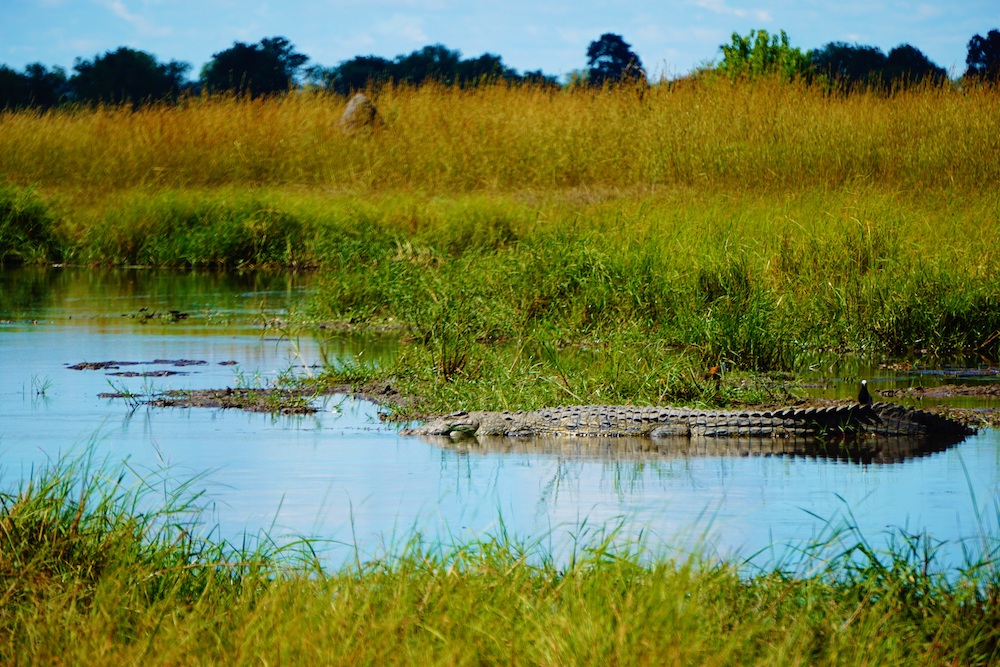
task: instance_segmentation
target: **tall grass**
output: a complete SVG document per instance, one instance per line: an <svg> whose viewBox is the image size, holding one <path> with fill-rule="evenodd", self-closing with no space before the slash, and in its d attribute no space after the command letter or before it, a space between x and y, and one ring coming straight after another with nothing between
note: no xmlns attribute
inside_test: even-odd
<svg viewBox="0 0 1000 667"><path fill-rule="evenodd" d="M442 336L463 338L467 345L546 339L558 346L583 344L594 348L632 339L634 359L644 359L643 346L695 351L703 370L724 361L731 367L760 370L791 369L820 352L858 352L870 357L973 352L997 359L1000 322L1000 284L989 240L997 236L997 195L989 194L956 204L944 193L887 193L861 186L850 192L824 190L785 195L777 207L771 195L705 195L693 202L680 193L638 200L523 205L514 200L477 200L477 216L458 206L429 199L417 220L397 221L390 210L382 214L364 254L331 261L330 271L322 272L314 315L321 318L401 322L421 332L425 342L441 343L426 336L430 315ZM478 218L489 218L493 209L494 228L511 230L500 241L478 233L479 245L453 243ZM936 223L946 209L947 223Z"/></svg>
<svg viewBox="0 0 1000 667"><path fill-rule="evenodd" d="M256 101L205 97L172 107L0 113L0 174L7 211L31 210L39 233L0 233L0 257L93 264L213 267L321 267L324 285L311 311L316 318L405 325L431 353L439 377L475 376L481 344L549 341L553 348L646 338L658 349L685 349L700 367L719 365L755 370L791 369L822 352L860 352L871 357L963 353L1000 359L1000 288L995 249L1000 238L1000 141L992 122L1000 110L1000 93L990 88L923 87L892 94L832 95L817 89L774 81L717 83L657 86L647 91L553 91L529 87L385 88L376 97L385 126L369 136L345 136L336 124L345 100L316 93Z"/></svg>
<svg viewBox="0 0 1000 667"><path fill-rule="evenodd" d="M636 197L579 197L571 192L527 194L469 193L447 197L412 192L362 195L267 188L253 189L127 191L104 199L102 206L59 213L66 204L57 198L46 204L35 195L52 242L33 253L79 263L197 267L319 267L318 289L309 311L313 319L349 321L362 326L402 326L415 332L414 339L436 350L439 374L450 379L476 370L474 346L546 340L556 346L614 346L625 354L644 359L643 348L688 351L701 371L722 362L743 370L791 370L822 352L854 352L873 359L964 353L1000 358L1000 278L995 249L1000 238L1000 190L961 195L948 190L893 191L857 182L853 187L776 193L704 192L682 189ZM690 395L684 382L666 397Z"/></svg>
<svg viewBox="0 0 1000 667"><path fill-rule="evenodd" d="M46 205L32 189L17 189L0 186L0 266L6 263L36 263L47 258L58 259L61 249L56 236L56 221Z"/></svg>
<svg viewBox="0 0 1000 667"><path fill-rule="evenodd" d="M923 187L979 188L1000 178L1000 144L993 121L1000 112L1000 94L989 88L928 87L902 91L890 97L861 93L845 97L778 81L662 86L644 92L565 90L496 86L465 90L437 87L385 89L374 99L387 126L370 138L345 137L336 123L346 101L321 94L301 94L266 100L198 98L181 105L49 112L6 112L0 115L0 174L14 184L107 190L138 187L169 188L287 185L357 190L415 188L432 192L543 190L574 188L647 189L680 185L716 189L844 185L863 177L898 188Z"/></svg>
<svg viewBox="0 0 1000 667"><path fill-rule="evenodd" d="M416 536L383 555L327 569L318 566L306 543L284 553L264 538L240 549L200 536L196 492L191 483L172 485L169 479L136 480L129 470L63 459L0 496L0 660L6 663L117 664L134 662L220 664L276 663L377 664L610 664L992 664L998 657L997 561L975 560L953 573L938 569L919 540L905 539L885 553L874 552L863 538L845 544L840 556L827 560L804 558L798 571L770 570L741 576L739 564L697 556L668 557L646 544L620 540L615 532L584 533L571 558L558 561L543 549L500 531L494 536L455 544L426 544ZM153 489L169 488L161 504L150 502Z"/></svg>

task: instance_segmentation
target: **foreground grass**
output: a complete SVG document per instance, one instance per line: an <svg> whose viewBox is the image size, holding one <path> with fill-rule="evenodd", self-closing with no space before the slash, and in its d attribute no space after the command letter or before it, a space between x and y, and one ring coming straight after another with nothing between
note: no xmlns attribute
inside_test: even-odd
<svg viewBox="0 0 1000 667"><path fill-rule="evenodd" d="M832 560L805 559L795 571L772 570L749 578L737 575L738 564L693 557L672 559L652 554L639 544L619 544L613 534L580 547L566 564L504 535L453 546L428 546L415 539L389 555L328 570L318 565L307 543L278 549L264 537L240 548L201 537L196 496L186 484L158 499L164 480L139 480L128 472L64 459L0 497L0 660L6 663L108 664L128 662L234 664L267 662L473 664L663 664L990 664L998 658L997 561L984 559L946 577L936 570L920 540L910 539L881 555L861 540Z"/></svg>

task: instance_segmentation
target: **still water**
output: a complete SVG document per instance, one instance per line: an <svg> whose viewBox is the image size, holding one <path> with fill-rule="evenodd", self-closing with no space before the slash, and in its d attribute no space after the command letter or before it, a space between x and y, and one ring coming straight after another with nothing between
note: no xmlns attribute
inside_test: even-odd
<svg viewBox="0 0 1000 667"><path fill-rule="evenodd" d="M635 443L563 442L498 448L452 447L403 436L380 422L373 404L331 396L316 416L282 417L209 409L131 408L123 401L99 398L99 393L264 384L287 372L305 372L323 356L390 355L393 347L382 339L341 337L319 343L274 325L301 304L309 289L309 276L66 270L0 270L0 488L9 491L41 464L91 449L96 460L126 465L148 479L166 468L170 478L204 491L207 527L230 541L265 532L278 543L302 536L316 538L331 565L375 555L419 532L426 540L452 543L505 532L563 559L578 538L592 542L595 532L618 527L626 537L641 536L654 551L667 553L699 543L724 555L751 556L761 565L787 556L787 547L815 539L849 522L876 546L901 530L948 541L939 554L944 566L962 565L964 549L996 544L1000 474L1000 436L990 429L942 451L891 463L865 464L801 456L742 456L710 451L696 456L672 454ZM72 364L108 361L132 362L114 369L74 370Z"/></svg>

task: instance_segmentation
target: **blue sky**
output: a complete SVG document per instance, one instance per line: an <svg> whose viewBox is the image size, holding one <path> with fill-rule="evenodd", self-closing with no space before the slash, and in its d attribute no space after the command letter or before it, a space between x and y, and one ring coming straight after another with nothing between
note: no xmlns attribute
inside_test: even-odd
<svg viewBox="0 0 1000 667"><path fill-rule="evenodd" d="M809 50L835 40L877 46L885 51L908 42L956 76L964 72L967 43L972 36L1000 27L1000 0L967 0L963 2L736 0L635 0L625 3L590 0L511 0L487 2L448 0L97 0L0 0L0 62L19 70L32 61L71 70L75 57L90 58L123 45L151 52L162 61L177 60L191 63L194 77L214 53L230 47L235 41L254 42L269 36L285 36L314 63L330 67L354 56L372 54L390 58L438 42L471 58L486 52L502 55L504 63L521 71L541 69L557 76L586 66L586 46L605 32L621 34L653 75L677 76L721 55L718 47L735 31L745 34L751 29L786 30L793 45Z"/></svg>

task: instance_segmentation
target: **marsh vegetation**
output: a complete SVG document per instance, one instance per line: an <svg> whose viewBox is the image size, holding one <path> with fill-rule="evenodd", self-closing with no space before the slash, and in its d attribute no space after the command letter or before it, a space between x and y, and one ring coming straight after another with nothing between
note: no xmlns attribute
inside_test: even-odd
<svg viewBox="0 0 1000 667"><path fill-rule="evenodd" d="M344 99L311 93L256 100L205 97L167 106L0 113L0 260L8 263L316 270L320 286L295 323L398 330L407 344L388 362L338 362L312 382L384 382L423 401L412 410L525 409L563 403L728 403L784 400L795 369L823 354L903 359L965 352L994 360L1000 355L1000 137L994 129L1000 102L996 89L935 86L844 96L781 81L693 83L600 91L498 86L473 89L385 88L375 98L386 127L368 136L346 137L336 125ZM480 542L430 547L416 539L379 558L328 572L317 566L307 542L278 550L267 539L237 547L197 536L184 486L157 510L144 502L152 485L108 470L63 463L6 492L0 517L0 655L5 660L130 661L153 655L164 662L276 660L585 663L669 661L736 663L989 663L997 658L996 559L990 551L947 576L934 566L932 539L904 534L890 553L878 553L860 536L834 555L744 578L735 564L694 557L675 558L597 535L566 568L537 547L501 533ZM725 365L724 379L705 378L707 369Z"/></svg>
<svg viewBox="0 0 1000 667"><path fill-rule="evenodd" d="M334 664L387 663L637 664L670 662L726 664L840 664L858 662L885 664L989 664L996 659L998 631L995 555L986 554L947 576L935 569L935 543L928 536L903 534L888 552L880 552L851 530L833 530L820 542L803 546L803 557L748 576L731 563L658 551L641 542L620 542L613 528L580 530L580 540L568 562L556 562L537 541L521 542L500 528L492 537L456 545L429 545L418 538L392 546L380 557L327 570L319 566L308 542L276 545L263 535L235 545L212 539L203 522L195 480L181 484L159 475L138 480L130 470L85 458L60 460L0 494L0 593L0 658L7 662L187 662L240 664L262 660Z"/></svg>
<svg viewBox="0 0 1000 667"><path fill-rule="evenodd" d="M648 89L566 90L527 86L384 88L376 100L386 126L370 136L346 137L336 125L343 99L306 93L261 100L204 97L178 105L0 115L0 170L7 183L0 195L0 254L9 261L227 268L319 268L322 288L307 312L311 320L406 328L416 345L391 374L420 381L427 395L438 378L462 385L449 402L509 375L513 385L466 400L490 409L551 401L732 400L747 384L702 386L701 376L715 365L746 372L792 371L824 352L859 354L874 359L967 353L996 359L1000 350L1000 293L995 252L1000 231L1000 142L992 124L1000 104L995 88L934 85L843 96L781 80L682 82ZM532 398L516 385L519 378L547 390ZM601 351L574 360L573 349Z"/></svg>

